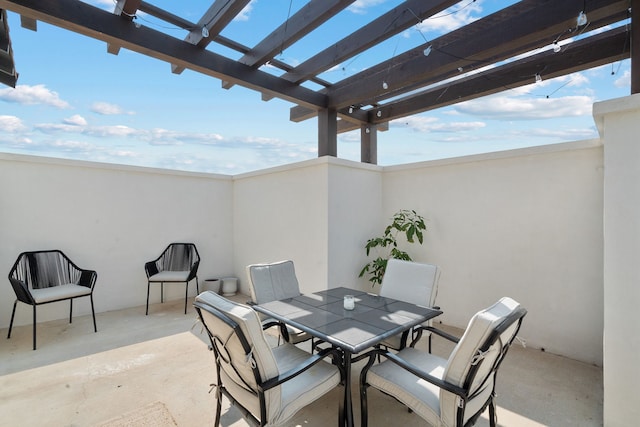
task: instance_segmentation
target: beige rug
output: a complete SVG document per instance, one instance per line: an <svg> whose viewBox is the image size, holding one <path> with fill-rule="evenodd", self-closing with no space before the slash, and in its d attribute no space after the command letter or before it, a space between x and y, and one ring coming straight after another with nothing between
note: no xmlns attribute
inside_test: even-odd
<svg viewBox="0 0 640 427"><path fill-rule="evenodd" d="M112 419L97 425L97 427L142 427L149 426L168 427L177 426L176 422L164 403L160 402L154 402L145 406Z"/></svg>

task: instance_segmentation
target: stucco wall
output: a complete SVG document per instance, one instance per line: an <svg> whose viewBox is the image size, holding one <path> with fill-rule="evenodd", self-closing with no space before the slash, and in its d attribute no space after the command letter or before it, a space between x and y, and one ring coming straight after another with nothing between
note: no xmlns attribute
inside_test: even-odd
<svg viewBox="0 0 640 427"><path fill-rule="evenodd" d="M143 263L156 256L170 241L195 241L203 258L200 277L239 276L241 291L248 293L244 267L251 263L293 259L303 292L342 284L370 290L368 281L356 277L365 261L364 245L367 239L379 234L393 213L400 208L415 209L429 220L425 245L413 256L416 260L439 264L443 270L438 301L445 311L444 322L463 327L474 312L507 294L521 301L530 310L521 334L531 346L594 363L602 362L602 147L591 141L458 159L386 168L326 157L234 177L172 172L0 154L0 202L2 226L0 230L0 263L7 273L20 250L59 247L80 265L98 270L96 305L99 312L144 304L147 291ZM14 295L8 284L0 288L0 326L7 327ZM68 305L54 303L41 313L38 320L66 317ZM30 310L23 305L18 312L17 324L30 322ZM167 298L182 299L182 287L170 290ZM88 313L88 304L77 303L77 314ZM151 301L160 300L157 289Z"/></svg>
<svg viewBox="0 0 640 427"><path fill-rule="evenodd" d="M603 297L602 282L603 231L602 224L603 183L602 148L596 140L572 143L400 167L386 168L384 174L384 212L389 218L398 208L415 209L428 219L425 246L416 251L413 259L440 265L442 271L437 302L444 309L443 322L462 327L475 312L506 296L514 298L529 310L520 334L531 346L592 363L602 364Z"/></svg>
<svg viewBox="0 0 640 427"><path fill-rule="evenodd" d="M201 257L200 279L210 275L232 275L233 242L231 225L232 211L232 180L227 177L166 171L3 154L0 158L0 263L5 278L20 251L59 248L81 267L97 270L98 276L94 297L96 310L100 312L146 304L146 279L144 263L157 257L170 242L180 241L195 242ZM6 278L0 289L0 326L7 327L15 295ZM38 308L38 321L68 317L68 303L53 303ZM31 323L31 308L20 303L16 313L15 325ZM164 298L171 299L184 298L184 285L167 285ZM89 300L81 299L74 304L74 312L80 315L90 312ZM159 286L151 287L151 302L160 301ZM190 285L190 294L195 295L195 286Z"/></svg>
<svg viewBox="0 0 640 427"><path fill-rule="evenodd" d="M640 147L637 140L640 129L640 93L627 97L594 104L594 113L600 134L605 142L604 211L605 238L604 243L604 365L603 373L604 383L604 425L614 427L636 425L640 416L637 385L640 380L640 366L638 362L640 350L640 322L637 315L640 302L640 271L638 267L640 251Z"/></svg>

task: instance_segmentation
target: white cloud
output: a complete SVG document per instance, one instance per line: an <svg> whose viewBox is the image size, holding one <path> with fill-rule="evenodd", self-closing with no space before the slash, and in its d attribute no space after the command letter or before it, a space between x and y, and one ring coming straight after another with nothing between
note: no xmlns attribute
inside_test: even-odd
<svg viewBox="0 0 640 427"><path fill-rule="evenodd" d="M258 0L253 0L247 4L236 16L233 21L248 21L254 5L257 1Z"/></svg>
<svg viewBox="0 0 640 427"><path fill-rule="evenodd" d="M413 116L397 120L390 123L394 127L406 126L415 131L422 132L460 132L477 130L486 126L484 122L477 121L463 122L443 122L434 117L417 116Z"/></svg>
<svg viewBox="0 0 640 427"><path fill-rule="evenodd" d="M358 14L365 14L369 8L376 6L384 2L386 0L357 0L350 5L347 9L353 13Z"/></svg>
<svg viewBox="0 0 640 427"><path fill-rule="evenodd" d="M26 130L26 127L23 123L18 117L6 115L0 115L0 131L13 133L20 132Z"/></svg>
<svg viewBox="0 0 640 427"><path fill-rule="evenodd" d="M35 105L42 104L51 106L62 109L70 108L70 104L65 101L61 100L57 92L52 91L46 88L46 86L41 84L41 85L30 86L26 85L19 85L13 88L0 89L0 100L8 102L26 105Z"/></svg>
<svg viewBox="0 0 640 427"><path fill-rule="evenodd" d="M614 86L619 88L623 88L630 87L631 81L630 83L631 78L630 77L630 71L626 69L622 76L618 77L614 82Z"/></svg>
<svg viewBox="0 0 640 427"><path fill-rule="evenodd" d="M417 27L422 31L427 31L448 32L454 30L472 22L480 18L480 14L482 11L481 2L477 1L464 4L457 4L423 21Z"/></svg>
<svg viewBox="0 0 640 427"><path fill-rule="evenodd" d="M120 106L113 104L105 102L94 102L91 107L91 111L103 115L111 115L130 114L134 113L126 113Z"/></svg>
<svg viewBox="0 0 640 427"><path fill-rule="evenodd" d="M70 125L79 126L87 126L87 122L85 118L80 115L77 114L63 120L63 123Z"/></svg>
<svg viewBox="0 0 640 427"><path fill-rule="evenodd" d="M594 98L586 96L570 96L558 98L530 98L522 99L503 95L476 99L458 104L454 107L458 112L487 119L506 120L532 120L591 115Z"/></svg>

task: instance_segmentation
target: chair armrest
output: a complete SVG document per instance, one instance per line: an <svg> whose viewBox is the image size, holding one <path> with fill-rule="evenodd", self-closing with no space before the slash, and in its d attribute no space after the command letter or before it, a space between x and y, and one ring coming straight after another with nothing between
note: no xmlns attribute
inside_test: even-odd
<svg viewBox="0 0 640 427"><path fill-rule="evenodd" d="M145 271L147 275L148 278L155 274L157 274L159 271L156 264L156 261L150 261L145 263Z"/></svg>
<svg viewBox="0 0 640 427"><path fill-rule="evenodd" d="M19 280L12 277L9 277L10 282L14 290L17 299L22 302L33 305L35 302L29 291L28 287L24 281Z"/></svg>
<svg viewBox="0 0 640 427"><path fill-rule="evenodd" d="M85 286L85 287L93 289L94 286L97 278L97 272L92 270L90 270L80 269L81 273L81 275L79 280L77 284L81 286Z"/></svg>
<svg viewBox="0 0 640 427"><path fill-rule="evenodd" d="M341 354L339 350L332 348L328 348L312 355L302 363L286 372L281 374L276 377L266 380L257 386L264 392L289 380L307 370L324 359L327 356L334 358L335 365L339 367L343 364L340 363ZM341 368L340 367L341 378L344 376Z"/></svg>
<svg viewBox="0 0 640 427"><path fill-rule="evenodd" d="M468 396L466 390L460 387L433 376L398 356L397 354L386 351L385 354L381 354L381 356L385 357L392 362L416 376L437 386L442 389L446 390L459 396L466 402Z"/></svg>
<svg viewBox="0 0 640 427"><path fill-rule="evenodd" d="M420 335L421 335L423 330L425 330L440 336L454 343L458 343L459 339L459 338L438 329L430 326L420 326L415 328L415 331Z"/></svg>
<svg viewBox="0 0 640 427"><path fill-rule="evenodd" d="M190 273L188 279L189 281L196 277L197 276L197 272L199 265L200 261L199 260L195 262L191 267Z"/></svg>
<svg viewBox="0 0 640 427"><path fill-rule="evenodd" d="M374 349L357 357L357 358L352 359L352 363L359 361L368 357L369 359L368 363L362 368L360 376L360 383L364 384L366 380L366 375L368 371L374 363L377 356L384 357L391 362L397 365L418 377L435 385L440 388L448 391L459 396L465 401L468 399L467 391L460 387L433 376L403 359L396 354L385 349Z"/></svg>

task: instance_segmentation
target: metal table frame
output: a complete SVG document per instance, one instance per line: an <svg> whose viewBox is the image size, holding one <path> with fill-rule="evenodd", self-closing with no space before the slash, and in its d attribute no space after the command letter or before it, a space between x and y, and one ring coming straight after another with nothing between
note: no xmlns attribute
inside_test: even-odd
<svg viewBox="0 0 640 427"><path fill-rule="evenodd" d="M348 427L353 426L353 415L351 391L351 360L353 355L378 344L386 338L409 330L413 327L442 314L442 311L343 287L339 287L309 294L304 294L297 297L252 306L255 310L275 319L300 329L342 350L345 379L344 407L346 411L345 422ZM356 301L355 309L350 311L343 308L343 299L344 295L353 295Z"/></svg>

